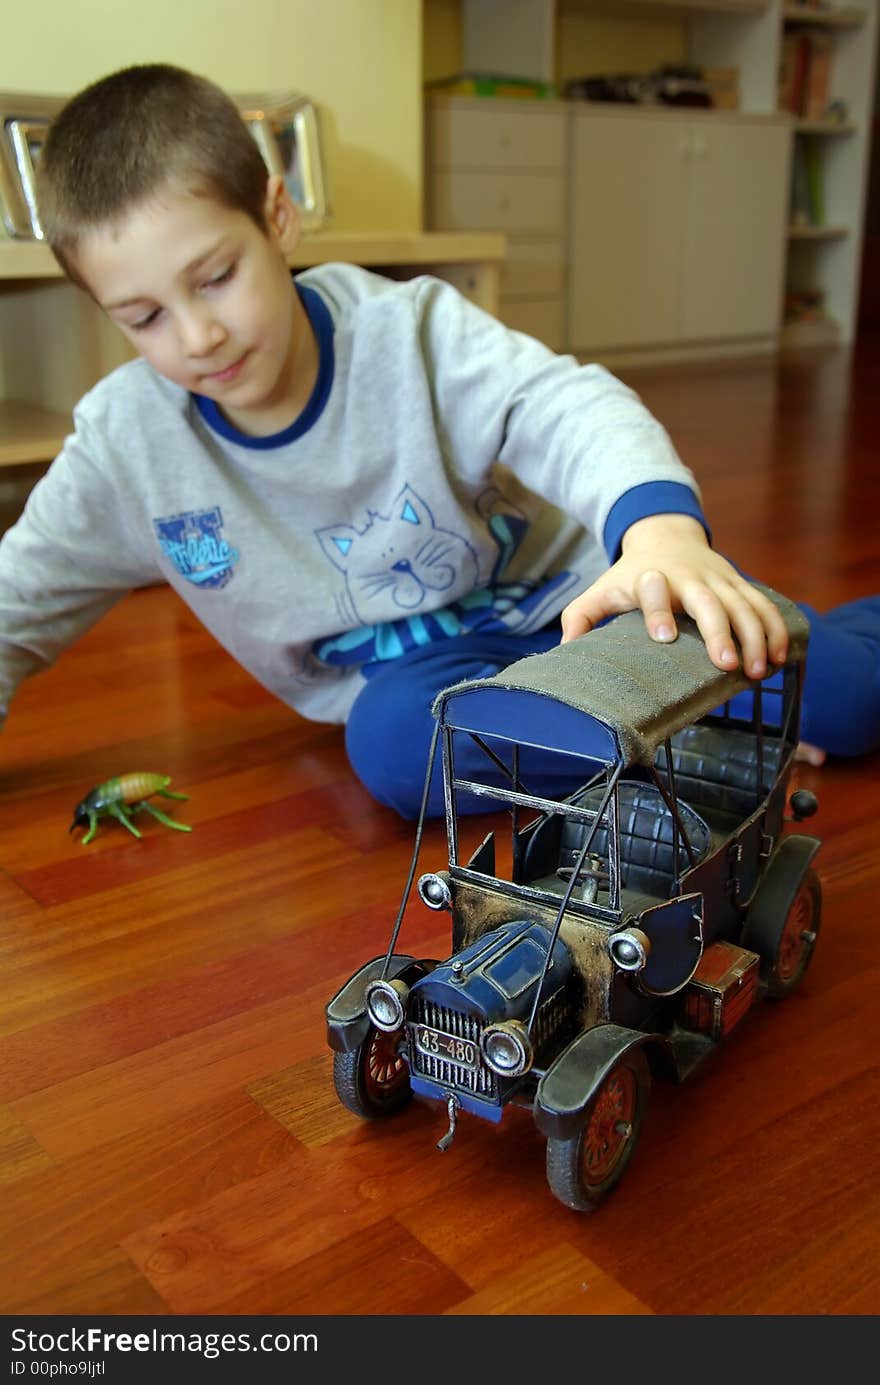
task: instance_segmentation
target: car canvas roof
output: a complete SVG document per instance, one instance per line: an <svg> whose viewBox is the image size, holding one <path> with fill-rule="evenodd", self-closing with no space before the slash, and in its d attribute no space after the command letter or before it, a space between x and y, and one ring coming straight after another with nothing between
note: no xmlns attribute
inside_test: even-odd
<svg viewBox="0 0 880 1385"><path fill-rule="evenodd" d="M679 638L669 644L659 644L648 636L641 612L629 612L576 640L515 662L493 677L460 683L438 694L432 711L443 726L595 759L652 764L658 746L670 735L720 707L735 694L756 685L739 670L728 674L714 667L693 619L678 615ZM781 611L789 631L789 662L802 660L806 654L809 626L796 605L765 587L761 587Z"/></svg>

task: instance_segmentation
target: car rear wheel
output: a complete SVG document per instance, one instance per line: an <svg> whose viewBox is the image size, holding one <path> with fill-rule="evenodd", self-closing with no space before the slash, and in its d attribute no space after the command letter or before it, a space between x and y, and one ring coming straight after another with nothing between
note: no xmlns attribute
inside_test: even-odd
<svg viewBox="0 0 880 1385"><path fill-rule="evenodd" d="M367 1035L358 1047L349 1052L334 1053L334 1083L339 1101L355 1114L364 1119L380 1119L396 1114L412 1097L407 1066L398 1051L402 1030L387 1033L370 1026Z"/></svg>
<svg viewBox="0 0 880 1385"><path fill-rule="evenodd" d="M594 1210L616 1186L632 1158L641 1130L650 1087L650 1074L643 1048L635 1048L622 1055L603 1081L584 1112L583 1125L578 1134L567 1139L549 1138L547 1149L547 1175L549 1186L556 1197L568 1207L587 1212Z"/></svg>
<svg viewBox="0 0 880 1385"><path fill-rule="evenodd" d="M814 871L808 868L790 905L772 961L766 969L764 979L767 995L778 999L788 995L801 981L810 963L815 948L821 921L821 885Z"/></svg>

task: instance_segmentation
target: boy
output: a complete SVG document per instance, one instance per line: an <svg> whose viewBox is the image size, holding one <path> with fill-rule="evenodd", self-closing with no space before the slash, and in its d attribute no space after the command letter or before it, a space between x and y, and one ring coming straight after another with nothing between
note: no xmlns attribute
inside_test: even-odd
<svg viewBox="0 0 880 1385"><path fill-rule="evenodd" d="M286 261L299 236L296 212L281 178L270 176L233 102L209 82L172 66L154 65L125 69L84 90L57 118L41 154L39 201L46 237L63 268L113 319L141 356L103 380L77 407L74 433L0 548L0 709L23 677L49 662L129 589L166 579L232 654L271 690L310 719L344 722L352 767L375 796L408 817L417 810L431 725L429 707L438 689L558 642L584 632L611 613L640 606L655 640L675 638L674 609L693 614L716 665L735 668L737 638L747 672L758 679L786 657L784 630L772 604L709 545L694 481L662 429L630 391L598 366L581 367L506 329L437 280L393 284L349 265L323 266L292 278Z"/></svg>

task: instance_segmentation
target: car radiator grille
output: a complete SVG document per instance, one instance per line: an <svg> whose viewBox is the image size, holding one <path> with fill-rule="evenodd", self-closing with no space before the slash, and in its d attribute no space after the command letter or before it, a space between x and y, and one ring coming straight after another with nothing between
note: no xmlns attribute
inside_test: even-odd
<svg viewBox="0 0 880 1385"><path fill-rule="evenodd" d="M537 1057L542 1058L546 1050L557 1046L560 1033L570 1021L572 1010L571 999L566 991L560 991L541 1005L537 1013L531 1032L532 1041Z"/></svg>
<svg viewBox="0 0 880 1385"><path fill-rule="evenodd" d="M497 1095L497 1079L495 1074L481 1062L476 1070L469 1069L437 1055L424 1053L413 1042L410 1046L412 1071L446 1086L453 1086L485 1099L495 1099ZM472 1042L478 1047L484 1025L477 1019L420 997L413 1009L411 1023L415 1025L423 1025Z"/></svg>

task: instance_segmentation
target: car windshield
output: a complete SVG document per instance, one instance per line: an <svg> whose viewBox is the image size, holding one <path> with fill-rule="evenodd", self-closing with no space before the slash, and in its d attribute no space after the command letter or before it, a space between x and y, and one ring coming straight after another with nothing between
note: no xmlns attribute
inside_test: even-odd
<svg viewBox="0 0 880 1385"><path fill-rule="evenodd" d="M601 836L604 852L615 839L615 800L610 792L621 770L615 765L542 750L544 782L558 780L558 790L551 798L534 792L528 772L529 750L489 734L474 738L453 734L446 743L446 770L450 809L448 816L450 861L451 867L530 897L542 896L555 907L566 890L566 877L556 872L561 842L584 844L588 837ZM606 907L613 897L615 910L620 889L605 890Z"/></svg>
<svg viewBox="0 0 880 1385"><path fill-rule="evenodd" d="M736 774L740 821L755 809L773 788L782 759L793 747L790 708L795 685L783 674L738 696L659 745L652 765L593 759L513 742L503 736L448 729L444 745L450 865L453 870L511 892L557 906L564 895L575 912L585 909L613 921L619 916L628 877L649 880L650 891L668 898L680 890L682 877L713 848L711 841L725 834L724 804L731 801L730 789L718 789L719 803L707 824L702 806L705 786L694 777L692 767L696 762L698 778L729 780ZM669 840L666 873L627 870L627 852L643 853L651 837ZM534 756L540 755L543 793L535 793ZM625 867L621 877L621 848Z"/></svg>

